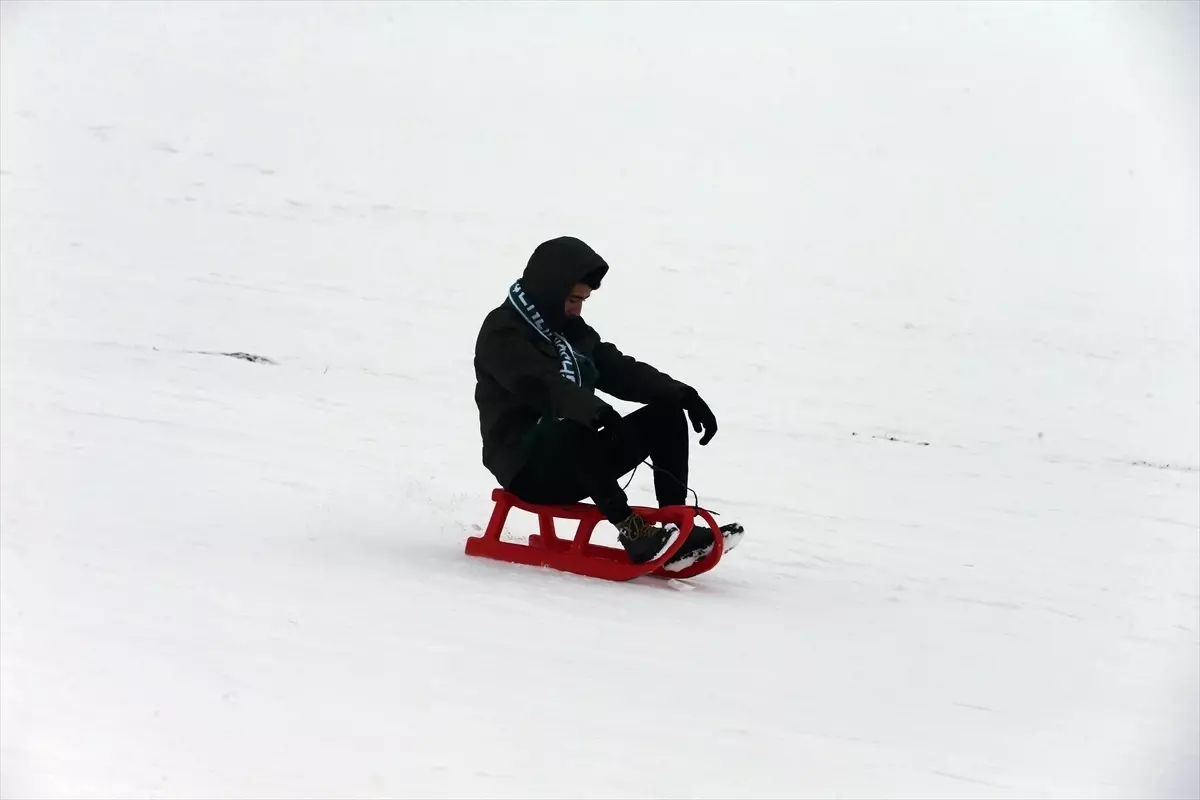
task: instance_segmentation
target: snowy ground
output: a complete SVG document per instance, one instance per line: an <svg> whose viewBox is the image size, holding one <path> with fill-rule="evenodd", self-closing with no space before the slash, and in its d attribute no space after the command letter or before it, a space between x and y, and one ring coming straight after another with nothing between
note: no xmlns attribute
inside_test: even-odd
<svg viewBox="0 0 1200 800"><path fill-rule="evenodd" d="M0 792L6 797L1144 797L1200 794L1200 6L1164 4L361 4L61 3L0 5L0 433ZM655 579L619 585L464 557L462 542L487 520L491 479L480 464L471 361L475 332L540 240L577 234L609 259L613 272L586 308L589 321L623 348L700 387L722 422L715 442L694 454L693 483L703 503L748 526L747 541L687 593ZM649 475L637 475L633 498L650 501ZM212 354L241 351L273 360L262 364Z"/></svg>

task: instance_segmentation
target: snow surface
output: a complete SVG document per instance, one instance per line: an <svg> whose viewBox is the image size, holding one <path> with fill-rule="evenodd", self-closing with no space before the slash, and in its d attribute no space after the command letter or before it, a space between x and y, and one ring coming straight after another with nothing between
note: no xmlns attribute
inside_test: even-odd
<svg viewBox="0 0 1200 800"><path fill-rule="evenodd" d="M1193 797L1200 793L1200 9L1196 3L366 4L55 2L0 5L0 365L0 641L0 791L6 797ZM624 349L699 387L721 420L715 441L694 451L692 481L702 503L747 526L745 543L712 573L681 584L652 579L621 585L465 557L461 548L491 511L473 401L472 344L482 316L500 301L536 243L564 233L593 243L613 269L586 309L589 321ZM653 498L644 469L630 488L638 503ZM510 535L533 532L531 519L514 516Z"/></svg>

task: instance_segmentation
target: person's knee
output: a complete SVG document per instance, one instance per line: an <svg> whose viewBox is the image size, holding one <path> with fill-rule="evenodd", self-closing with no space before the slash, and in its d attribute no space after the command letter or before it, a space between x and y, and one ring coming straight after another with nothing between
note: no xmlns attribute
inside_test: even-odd
<svg viewBox="0 0 1200 800"><path fill-rule="evenodd" d="M668 429L677 427L682 429L686 427L686 420L684 410L680 404L668 401L657 401L648 406L649 411L654 417L658 425Z"/></svg>

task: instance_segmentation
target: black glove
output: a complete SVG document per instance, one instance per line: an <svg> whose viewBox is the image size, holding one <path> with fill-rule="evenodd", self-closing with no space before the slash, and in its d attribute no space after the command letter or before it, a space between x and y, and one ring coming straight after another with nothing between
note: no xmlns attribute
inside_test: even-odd
<svg viewBox="0 0 1200 800"><path fill-rule="evenodd" d="M597 430L604 429L608 429L615 434L622 426L623 422L623 418L618 412L608 405L604 405L596 414L593 421L593 428Z"/></svg>
<svg viewBox="0 0 1200 800"><path fill-rule="evenodd" d="M715 416L707 404L698 394L694 388L686 387L682 395L680 405L686 410L691 421L695 432L700 433L703 427L704 434L698 443L702 446L706 445L715 435L717 431L717 422Z"/></svg>

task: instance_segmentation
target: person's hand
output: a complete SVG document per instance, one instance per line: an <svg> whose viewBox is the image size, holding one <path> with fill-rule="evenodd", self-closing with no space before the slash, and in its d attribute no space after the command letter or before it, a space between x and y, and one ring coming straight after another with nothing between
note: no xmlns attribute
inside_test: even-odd
<svg viewBox="0 0 1200 800"><path fill-rule="evenodd" d="M596 414L594 419L593 426L596 430L606 429L615 434L622 426L624 417L610 406L604 405Z"/></svg>
<svg viewBox="0 0 1200 800"><path fill-rule="evenodd" d="M688 415L692 423L695 432L699 433L703 428L704 434L698 443L704 447L715 436L718 427L715 416L707 404L692 387L686 387L681 399L681 405Z"/></svg>

